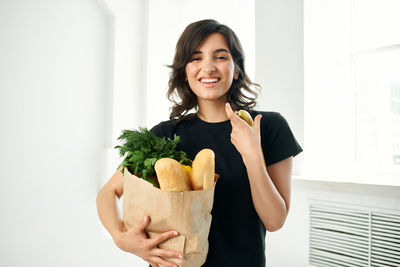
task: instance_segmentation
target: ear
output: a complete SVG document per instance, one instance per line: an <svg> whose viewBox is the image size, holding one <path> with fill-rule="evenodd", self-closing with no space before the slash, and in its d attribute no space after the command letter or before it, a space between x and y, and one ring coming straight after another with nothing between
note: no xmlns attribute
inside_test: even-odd
<svg viewBox="0 0 400 267"><path fill-rule="evenodd" d="M239 75L239 73L237 65L235 63L234 70L234 74L233 79L236 80L238 79Z"/></svg>
<svg viewBox="0 0 400 267"><path fill-rule="evenodd" d="M235 70L234 77L233 75L234 80L237 80L239 75L239 72Z"/></svg>

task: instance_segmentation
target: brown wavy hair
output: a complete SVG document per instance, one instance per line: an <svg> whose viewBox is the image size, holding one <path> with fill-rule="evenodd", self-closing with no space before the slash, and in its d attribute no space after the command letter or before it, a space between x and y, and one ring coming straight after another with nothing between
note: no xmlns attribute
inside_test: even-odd
<svg viewBox="0 0 400 267"><path fill-rule="evenodd" d="M223 35L227 43L230 52L233 58L235 69L238 74L238 78L233 80L232 84L227 93L227 101L231 104L234 109L243 109L248 110L252 108L256 105L257 92L250 88L254 87L259 91L261 86L251 81L245 72L244 61L244 53L239 40L235 33L227 26L219 23L214 20L208 19L195 22L188 25L181 35L177 43L175 56L172 65L167 66L172 69L168 85L169 89L167 93L168 99L174 103L169 119L176 119L179 121L185 118L190 110L194 108L198 111L198 104L196 95L194 94L186 80L186 72L185 68L187 63L189 63L196 49L206 37L213 33L219 33ZM182 100L178 103L174 98L175 94ZM243 94L243 90L253 96Z"/></svg>

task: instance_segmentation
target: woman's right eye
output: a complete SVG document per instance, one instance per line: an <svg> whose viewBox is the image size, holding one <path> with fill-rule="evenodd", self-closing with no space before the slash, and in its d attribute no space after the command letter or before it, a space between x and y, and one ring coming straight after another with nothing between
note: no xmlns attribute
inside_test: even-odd
<svg viewBox="0 0 400 267"><path fill-rule="evenodd" d="M190 60L193 61L198 61L202 59L199 57L194 57Z"/></svg>

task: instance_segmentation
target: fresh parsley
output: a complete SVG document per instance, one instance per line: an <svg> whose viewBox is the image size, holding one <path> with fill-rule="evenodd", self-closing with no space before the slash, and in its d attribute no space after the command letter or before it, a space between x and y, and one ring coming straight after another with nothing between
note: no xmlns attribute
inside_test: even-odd
<svg viewBox="0 0 400 267"><path fill-rule="evenodd" d="M177 146L181 140L180 137L175 134L174 139L157 137L156 135L144 128L139 128L139 130L131 131L133 130L123 130L121 135L118 140L122 141L122 145L114 147L119 150L121 157L126 156L118 168L122 168L122 173L125 167L132 173L142 178L151 183L156 187L159 187L154 168L154 165L157 160L161 158L172 158L185 165L191 165L191 160L187 158L187 154L183 151L176 151Z"/></svg>

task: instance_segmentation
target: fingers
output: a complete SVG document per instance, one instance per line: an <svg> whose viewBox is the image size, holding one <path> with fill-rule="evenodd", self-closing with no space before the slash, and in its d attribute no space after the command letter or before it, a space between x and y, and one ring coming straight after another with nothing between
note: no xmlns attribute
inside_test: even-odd
<svg viewBox="0 0 400 267"><path fill-rule="evenodd" d="M155 248L155 253L160 256L164 258L176 258L183 259L183 254L182 254L178 252L169 250L161 249L157 248L156 250Z"/></svg>
<svg viewBox="0 0 400 267"><path fill-rule="evenodd" d="M153 239L149 239L147 245L148 247L152 247L154 248L150 251L153 256L149 259L158 264L161 264L167 266L178 266L164 259L172 258L183 259L184 255L183 254L176 251L161 249L157 247L159 244L169 239L178 235L180 235L175 231L170 231L161 234Z"/></svg>
<svg viewBox="0 0 400 267"><path fill-rule="evenodd" d="M261 114L260 114L256 116L254 120L254 126L252 126L258 130L260 129L260 124L262 116Z"/></svg>
<svg viewBox="0 0 400 267"><path fill-rule="evenodd" d="M179 235L180 234L175 231L171 231L163 233L158 236L153 238L154 239L149 239L149 245L154 247L163 242L171 238Z"/></svg>
<svg viewBox="0 0 400 267"><path fill-rule="evenodd" d="M238 115L234 113L229 103L226 103L225 105L225 109L226 113L232 124L233 125L244 126L248 124L238 116Z"/></svg>
<svg viewBox="0 0 400 267"><path fill-rule="evenodd" d="M176 251L162 249L158 248L151 249L151 253L147 260L152 266L156 266L158 267L159 264L166 266L178 266L172 262L171 262L166 259L176 258L177 259L183 259L183 254Z"/></svg>
<svg viewBox="0 0 400 267"><path fill-rule="evenodd" d="M235 125L240 126L249 125L234 112L233 111L229 103L226 103L225 106L225 110L228 117L231 121L231 123ZM257 129L258 131L260 128L260 123L262 116L263 115L259 114L254 118L254 124L252 127Z"/></svg>
<svg viewBox="0 0 400 267"><path fill-rule="evenodd" d="M229 103L226 103L225 106L225 110L228 117L231 121L236 121L237 117L238 118L240 119L237 114L235 114L231 107Z"/></svg>
<svg viewBox="0 0 400 267"><path fill-rule="evenodd" d="M153 257L150 257L150 261L156 263L158 267L159 263L160 264L165 266L178 267L178 265L174 263L168 261L160 257L155 256L151 256Z"/></svg>
<svg viewBox="0 0 400 267"><path fill-rule="evenodd" d="M233 111L229 103L226 103L225 106L225 110L227 115L230 120L231 118L232 117L234 112Z"/></svg>

